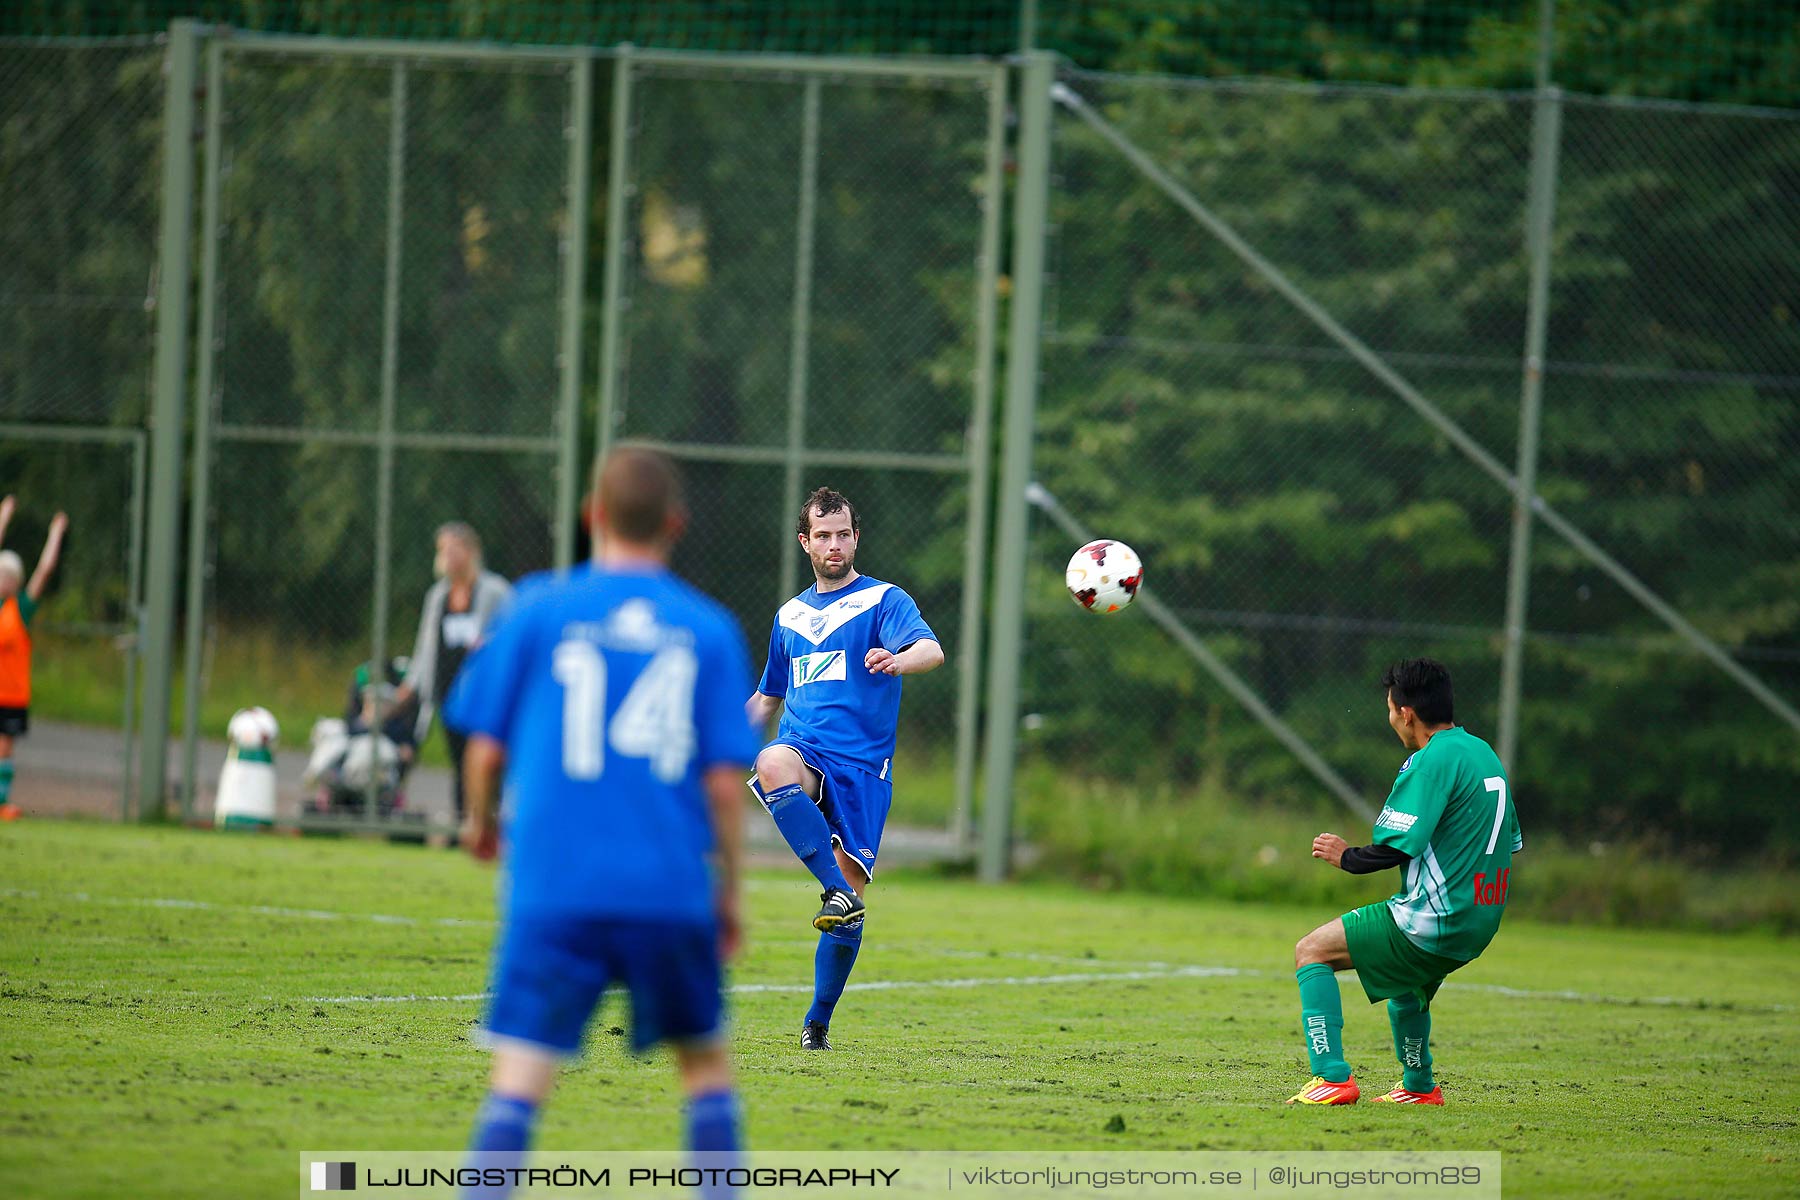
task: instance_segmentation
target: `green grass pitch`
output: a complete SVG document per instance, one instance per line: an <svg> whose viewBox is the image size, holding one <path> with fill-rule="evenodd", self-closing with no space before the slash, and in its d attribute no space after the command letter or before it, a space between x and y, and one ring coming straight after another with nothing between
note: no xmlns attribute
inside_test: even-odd
<svg viewBox="0 0 1800 1200"><path fill-rule="evenodd" d="M1290 947L1326 911L1151 899L898 875L878 881L856 985L834 1021L835 1054L801 1058L795 1039L811 975L813 889L799 870L757 872L749 888L750 948L733 972L734 1040L752 1145L774 1148L1501 1150L1510 1196L1788 1196L1800 1193L1800 978L1790 941L1508 924L1489 954L1452 979L1435 1004L1434 1048L1448 1108L1296 1109L1280 1102L1306 1080ZM190 1195L290 1195L296 1153L309 1148L452 1149L463 1145L484 1083L485 1058L469 1041L493 932L492 876L457 854L384 844L28 822L0 830L0 1193L22 1198ZM540 1146L568 1150L669 1148L679 1143L676 1088L667 1061L624 1054L616 1000L596 1023L588 1056L568 1071L541 1127ZM1397 1079L1385 1017L1344 977L1348 1052L1366 1089Z"/></svg>

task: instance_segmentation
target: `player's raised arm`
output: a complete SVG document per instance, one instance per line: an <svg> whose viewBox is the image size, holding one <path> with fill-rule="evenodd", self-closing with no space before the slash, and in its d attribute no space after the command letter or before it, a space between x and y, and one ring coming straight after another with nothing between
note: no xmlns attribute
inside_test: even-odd
<svg viewBox="0 0 1800 1200"><path fill-rule="evenodd" d="M865 657L865 665L871 673L894 675L918 675L934 670L945 662L945 655L939 643L928 637L914 643L897 654L880 647L872 648Z"/></svg>
<svg viewBox="0 0 1800 1200"><path fill-rule="evenodd" d="M57 512L51 522L47 538L38 563L26 589L26 594L33 603L40 601L50 579L59 564L62 543L69 523L66 513Z"/></svg>
<svg viewBox="0 0 1800 1200"><path fill-rule="evenodd" d="M4 543L5 534L16 511L16 497L9 494L0 499L0 544Z"/></svg>
<svg viewBox="0 0 1800 1200"><path fill-rule="evenodd" d="M1314 838L1311 856L1351 874L1365 874L1402 865L1408 861L1409 855L1391 846L1376 844L1352 847L1340 836L1330 833L1321 833Z"/></svg>
<svg viewBox="0 0 1800 1200"><path fill-rule="evenodd" d="M901 589L894 588L882 598L878 619L878 644L866 653L863 664L871 673L895 676L923 674L944 664L945 655L931 628L925 621L915 601Z"/></svg>

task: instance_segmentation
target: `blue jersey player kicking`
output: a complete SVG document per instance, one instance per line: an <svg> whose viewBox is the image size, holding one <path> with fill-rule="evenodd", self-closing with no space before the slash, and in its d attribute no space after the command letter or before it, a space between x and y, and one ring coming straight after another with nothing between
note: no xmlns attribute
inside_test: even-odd
<svg viewBox="0 0 1800 1200"><path fill-rule="evenodd" d="M873 872L892 795L892 765L903 675L929 672L944 663L943 651L912 598L895 585L858 574L854 566L861 528L856 510L842 494L821 487L806 498L795 531L811 563L816 583L781 607L774 620L765 671L746 711L759 728L782 709L777 737L757 755L751 786L788 844L825 889L813 924L821 933L815 959L815 998L803 1021L801 1045L804 1050L829 1050L828 1026L860 950L865 909L862 897Z"/></svg>
<svg viewBox="0 0 1800 1200"><path fill-rule="evenodd" d="M687 1139L692 1151L737 1153L739 1117L721 1024L721 960L735 951L740 929L741 779L759 744L740 704L751 666L741 630L724 608L668 573L666 556L686 525L678 475L667 458L643 448L621 448L607 457L600 474L593 525L603 533L597 561L568 575L527 581L489 641L468 661L451 696L447 718L470 735L465 757L468 809L462 838L477 859L491 859L504 839L507 865L501 885L503 922L484 1034L494 1049L490 1087L471 1147L483 1168L515 1163L528 1147L537 1109L550 1090L558 1063L578 1051L586 1024L605 990L616 983L631 995L633 1049L671 1043L687 1097ZM506 797L497 821L494 800L503 771ZM470 1194L504 1196L504 1187Z"/></svg>

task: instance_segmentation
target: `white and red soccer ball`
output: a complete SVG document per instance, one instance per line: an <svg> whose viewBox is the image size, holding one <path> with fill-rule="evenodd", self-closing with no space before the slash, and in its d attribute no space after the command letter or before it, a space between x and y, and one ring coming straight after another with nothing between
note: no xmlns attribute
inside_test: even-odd
<svg viewBox="0 0 1800 1200"><path fill-rule="evenodd" d="M1093 613L1104 615L1120 611L1131 604L1136 597L1143 580L1143 567L1137 554L1123 542L1103 538L1082 546L1071 558L1065 572L1066 585L1074 600Z"/></svg>

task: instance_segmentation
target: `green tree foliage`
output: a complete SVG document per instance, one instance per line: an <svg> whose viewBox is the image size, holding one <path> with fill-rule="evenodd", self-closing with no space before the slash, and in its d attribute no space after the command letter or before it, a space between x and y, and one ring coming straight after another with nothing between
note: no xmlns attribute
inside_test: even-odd
<svg viewBox="0 0 1800 1200"><path fill-rule="evenodd" d="M1379 669L1402 654L1433 653L1456 668L1463 720L1491 737L1511 500L1073 117L1058 122L1057 282L1038 446L1038 475L1086 524L1143 552L1153 585L1350 777L1377 792L1398 755L1380 727ZM1592 103L1569 105L1559 200L1541 484L1545 495L1701 626L1791 697L1799 684L1800 606L1795 606L1799 348L1788 307L1800 121L1740 114L1648 112ZM1075 77L1075 89L1501 459L1513 457L1526 291L1523 226L1530 102L1482 96L1299 91ZM1800 836L1792 808L1800 741L1552 533L1538 533L1526 721L1516 780L1525 810L1554 825L1741 849ZM1302 775L1260 730L1217 721L1199 668L1171 659L1160 634L1072 617L1045 570L1030 668L1045 751L1117 774L1187 775L1223 768L1231 785L1294 787ZM1132 720L1094 697L1130 692Z"/></svg>

